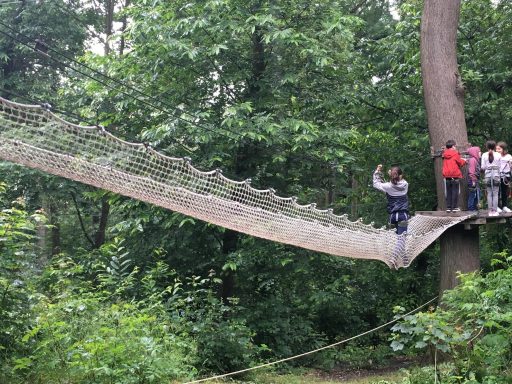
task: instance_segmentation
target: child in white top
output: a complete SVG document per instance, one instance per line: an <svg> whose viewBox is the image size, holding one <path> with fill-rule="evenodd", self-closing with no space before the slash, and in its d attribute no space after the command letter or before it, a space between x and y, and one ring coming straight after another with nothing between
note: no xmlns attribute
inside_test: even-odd
<svg viewBox="0 0 512 384"><path fill-rule="evenodd" d="M488 152L483 153L481 159L481 171L485 173L485 183L487 191L487 202L489 210L489 216L495 216L499 215L498 210L499 189L500 183L500 163L501 155L495 151L496 149L496 141L487 141L486 146Z"/></svg>
<svg viewBox="0 0 512 384"><path fill-rule="evenodd" d="M502 211L507 213L512 212L507 206L509 193L509 185L511 177L511 168L512 156L508 152L508 147L506 142L501 141L496 144L496 152L501 155L500 164L500 203L499 207L503 210Z"/></svg>

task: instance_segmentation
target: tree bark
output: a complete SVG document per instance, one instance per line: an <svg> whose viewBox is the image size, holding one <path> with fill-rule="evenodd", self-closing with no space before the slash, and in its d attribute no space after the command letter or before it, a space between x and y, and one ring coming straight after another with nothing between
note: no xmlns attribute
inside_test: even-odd
<svg viewBox="0 0 512 384"><path fill-rule="evenodd" d="M57 206L51 201L48 206L49 223L51 226L51 248L50 253L51 257L57 255L62 252L61 241L61 235L59 218L59 214Z"/></svg>
<svg viewBox="0 0 512 384"><path fill-rule="evenodd" d="M440 280L440 297L445 289L453 289L459 282L457 276L457 272L467 273L480 269L480 261L478 257L474 257L474 251L476 248L478 256L479 242L479 233L478 226L469 230L464 229L463 225L457 225L447 230L440 240L441 253L440 266L441 273Z"/></svg>
<svg viewBox="0 0 512 384"><path fill-rule="evenodd" d="M253 102L257 102L257 97L261 88L259 83L264 73L266 67L265 58L265 48L263 42L263 34L260 27L256 26L255 30L251 37L252 45L252 75L248 82L248 93L249 97Z"/></svg>
<svg viewBox="0 0 512 384"><path fill-rule="evenodd" d="M94 247L94 242L89 235L85 226L80 210L76 196L73 192L70 192L74 204L77 215L78 221L79 219L80 226L85 237L88 242Z"/></svg>
<svg viewBox="0 0 512 384"><path fill-rule="evenodd" d="M61 247L61 239L60 224L59 222L55 220L56 221L50 225L52 225L51 230L52 247L51 251L51 255L52 257L61 253L62 248Z"/></svg>
<svg viewBox="0 0 512 384"><path fill-rule="evenodd" d="M358 213L358 207L359 201L358 196L356 192L358 190L359 184L355 176L356 175L352 175L351 180L351 188L352 192L351 205L351 215L353 220L357 219Z"/></svg>
<svg viewBox="0 0 512 384"><path fill-rule="evenodd" d="M105 13L106 11L105 20L105 35L106 35L104 47L104 52L107 56L110 52L110 44L109 39L113 33L114 12L115 4L115 0L107 0L105 4Z"/></svg>
<svg viewBox="0 0 512 384"><path fill-rule="evenodd" d="M234 293L235 284L235 280L234 271L230 270L223 271L222 277L221 298L225 304L229 304L229 298L233 297ZM226 260L229 254L235 251L237 248L239 233L232 230L226 229L223 235L223 239L222 252Z"/></svg>
<svg viewBox="0 0 512 384"><path fill-rule="evenodd" d="M244 99L252 102L257 109L261 89L260 81L263 76L266 66L265 57L265 48L262 33L259 27L256 28L251 37L252 66L251 75L247 80L247 89ZM251 150L249 150L254 144L250 142L242 142L236 151L234 158L234 171L237 177L242 178L252 174L254 172L252 159L250 159ZM221 296L224 303L229 304L229 298L233 297L235 289L235 272L231 270L225 270L222 275L222 279ZM226 229L223 235L222 244L222 253L227 260L229 254L236 250L238 245L239 233L232 230ZM261 4L255 6L254 11L260 8Z"/></svg>
<svg viewBox="0 0 512 384"><path fill-rule="evenodd" d="M21 71L21 66L24 66L25 64L19 62L15 54L15 40L11 39L8 39L5 46L2 47L2 50L7 57L7 60L3 61L0 67L0 73L4 79L9 79L10 75L16 71ZM17 29L21 21L20 15L26 7L26 1L22 0L12 18L10 23L13 28ZM9 81L7 81L1 86L5 89L0 92L0 97L8 98L12 95L7 91L17 89L11 85Z"/></svg>
<svg viewBox="0 0 512 384"><path fill-rule="evenodd" d="M98 249L105 243L107 226L110 209L110 204L109 204L107 196L103 196L101 203L101 210L99 219L98 228L95 234L94 243L94 248Z"/></svg>
<svg viewBox="0 0 512 384"><path fill-rule="evenodd" d="M459 150L465 151L468 146L467 131L464 114L464 87L458 69L456 52L457 32L460 10L461 0L425 0L421 26L421 64L424 93L424 98L428 121L430 141L435 153L434 162L438 206L438 210L446 210L444 188L444 181L442 175L442 159L439 155L447 140L452 139L456 141ZM478 228L466 231L460 225L445 232L441 237L441 292L446 289L452 288L457 284L456 271L468 272L479 268ZM467 202L463 193L460 198L459 206L463 209L467 209ZM462 179L460 187L466 190L466 183Z"/></svg>
<svg viewBox="0 0 512 384"><path fill-rule="evenodd" d="M421 66L423 79L424 97L429 129L430 141L435 153L439 155L447 140L452 139L456 141L459 150L466 150L468 145L467 131L464 114L464 91L457 64L456 49L457 30L460 8L460 0L425 0L421 29ZM435 160L436 185L438 193L438 209L445 209L444 187L442 173L442 158L436 155ZM466 204L463 200L461 208Z"/></svg>
<svg viewBox="0 0 512 384"><path fill-rule="evenodd" d="M124 53L126 40L125 39L125 33L127 26L127 17L126 12L123 16L122 20L122 24L120 32L121 32L121 37L119 51L121 57ZM125 9L129 7L130 3L130 0L125 0L124 7Z"/></svg>

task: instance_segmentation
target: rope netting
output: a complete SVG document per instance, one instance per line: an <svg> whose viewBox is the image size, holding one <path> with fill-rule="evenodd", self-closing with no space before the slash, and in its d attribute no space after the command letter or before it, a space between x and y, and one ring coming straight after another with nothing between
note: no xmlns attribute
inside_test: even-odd
<svg viewBox="0 0 512 384"><path fill-rule="evenodd" d="M227 228L254 236L339 256L356 258L381 260L391 267L407 267L412 260L447 229L470 216L446 217L416 216L411 219L407 234L398 236L391 230L375 228L360 221L350 221L346 215L336 215L330 210L317 210L315 204L303 205L298 204L295 197L284 198L276 195L272 189L260 190L253 188L248 181L235 181L225 177L220 170L204 172L193 167L188 159L168 157L143 144L130 143L117 138L99 127L80 126L67 122L41 106L20 104L0 98L0 158L147 202Z"/></svg>

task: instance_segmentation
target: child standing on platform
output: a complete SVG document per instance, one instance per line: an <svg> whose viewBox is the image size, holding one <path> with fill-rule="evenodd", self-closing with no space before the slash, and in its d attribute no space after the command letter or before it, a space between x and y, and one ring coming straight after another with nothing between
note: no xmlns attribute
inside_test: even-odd
<svg viewBox="0 0 512 384"><path fill-rule="evenodd" d="M496 148L496 142L491 140L486 143L487 152L482 155L482 159L481 168L482 172L485 172L485 181L487 193L487 201L489 212L489 216L499 216L498 208L498 204L500 180L500 159L501 157L499 153L495 152Z"/></svg>
<svg viewBox="0 0 512 384"><path fill-rule="evenodd" d="M501 155L500 166L500 186L499 190L500 200L499 208L501 208L503 212L508 213L512 212L507 206L510 187L511 172L511 168L512 156L508 152L508 147L506 142L501 141L496 144L496 152Z"/></svg>
<svg viewBox="0 0 512 384"><path fill-rule="evenodd" d="M443 159L443 167L442 171L445 184L446 208L446 212L456 212L460 211L458 204L458 199L460 191L460 180L463 176L460 168L465 164L465 160L461 158L459 153L456 148L456 144L454 140L448 140L445 145L446 149L444 150L442 155Z"/></svg>
<svg viewBox="0 0 512 384"><path fill-rule="evenodd" d="M468 185L468 211L477 211L478 207L480 192L479 184L480 174L480 162L481 152L479 146L472 146L467 151L469 156L468 163L468 175L467 179Z"/></svg>

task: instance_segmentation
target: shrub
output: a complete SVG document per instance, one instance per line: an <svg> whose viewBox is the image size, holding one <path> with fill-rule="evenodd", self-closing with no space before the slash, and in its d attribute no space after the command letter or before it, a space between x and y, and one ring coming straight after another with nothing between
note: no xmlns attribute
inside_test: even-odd
<svg viewBox="0 0 512 384"><path fill-rule="evenodd" d="M444 292L443 300L444 306L434 311L407 316L393 327L394 332L392 346L397 351L407 346L417 349L428 348L444 352L453 362L454 370L449 376L454 382L467 383L509 383L512 379L512 257L502 252L492 263L497 269L484 276L478 273L474 273L460 276L461 284L453 290Z"/></svg>
<svg viewBox="0 0 512 384"><path fill-rule="evenodd" d="M3 369L5 360L9 358L14 353L20 352L23 348L21 337L30 328L31 312L31 306L33 295L32 281L36 264L35 247L35 234L37 222L44 226L44 216L38 213L31 215L25 210L24 200L18 199L10 208L3 208L7 205L2 203L0 198L0 335L0 363ZM3 192L4 185L0 183L0 196Z"/></svg>
<svg viewBox="0 0 512 384"><path fill-rule="evenodd" d="M15 361L14 371L19 373L18 377L23 377L37 382L54 383L65 381L69 383L89 382L100 383L158 383L178 378L190 377L196 372L191 363L195 350L193 341L169 332L171 326L164 308L160 303L128 302L109 303L100 296L88 293L80 295L72 295L54 304L43 298L39 302L37 310L39 314L35 327L23 338L32 348L32 353Z"/></svg>

